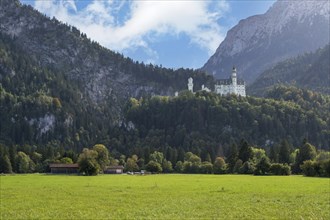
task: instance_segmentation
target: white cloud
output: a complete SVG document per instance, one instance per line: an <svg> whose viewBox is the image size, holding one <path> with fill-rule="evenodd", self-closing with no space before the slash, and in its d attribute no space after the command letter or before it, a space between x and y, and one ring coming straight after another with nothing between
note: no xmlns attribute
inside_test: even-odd
<svg viewBox="0 0 330 220"><path fill-rule="evenodd" d="M196 45L205 50L211 55L216 49L224 38L224 34L221 27L218 22L221 17L229 8L227 1L214 0L216 1L189 1L185 0L165 1L123 1L109 0L105 1L95 0L79 11L74 0L56 0L44 1L36 0L35 7L40 11L51 17L55 16L59 20L75 26L83 32L87 34L90 38L111 49L120 51L137 48L137 47L145 49L146 53L151 55L157 57L156 53L150 49L149 44L158 40L165 35L178 36L183 33L188 36L191 44ZM126 3L126 10L122 10Z"/></svg>

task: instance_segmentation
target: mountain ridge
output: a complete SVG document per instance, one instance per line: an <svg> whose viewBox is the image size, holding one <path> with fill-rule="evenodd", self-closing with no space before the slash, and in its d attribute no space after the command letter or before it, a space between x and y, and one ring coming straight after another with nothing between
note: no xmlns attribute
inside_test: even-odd
<svg viewBox="0 0 330 220"><path fill-rule="evenodd" d="M237 66L239 71L243 74L243 78L249 83L253 82L262 71L280 61L293 56L306 52L313 51L329 43L329 16L330 10L328 1L319 1L315 2L303 1L277 1L265 14L252 16L246 19L241 20L236 26L229 30L225 39L220 45L214 54L201 69L213 75L217 78L226 77L226 69L233 65Z"/></svg>
<svg viewBox="0 0 330 220"><path fill-rule="evenodd" d="M186 81L189 77L193 76L197 85L205 84L212 82L212 78L206 75L200 71L180 68L176 70L164 68L150 64L146 65L142 63L136 62L129 58L105 48L90 39L76 28L60 22L55 18L50 19L28 5L22 5L19 1L3 0L0 6L0 32L11 37L15 43L19 46L41 65L56 71L62 72L72 80L78 81L82 89L83 96L87 96L96 104L109 100L114 111L114 113L121 117L121 108L129 97L140 97L146 95L174 95L175 91L185 89L186 85Z"/></svg>
<svg viewBox="0 0 330 220"><path fill-rule="evenodd" d="M255 82L248 86L247 90L249 95L261 96L265 94L268 89L277 85L293 85L300 88L304 88L324 93L325 94L330 94L330 87L329 89L330 81L330 66L329 62L330 58L330 46L328 45L323 48L317 50L311 53L306 53L302 55L282 61L278 63L271 68L266 70L257 78Z"/></svg>

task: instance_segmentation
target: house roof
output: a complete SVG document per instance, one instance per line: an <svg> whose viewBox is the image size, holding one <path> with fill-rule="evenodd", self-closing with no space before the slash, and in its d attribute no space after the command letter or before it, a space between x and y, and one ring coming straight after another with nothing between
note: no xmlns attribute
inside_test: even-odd
<svg viewBox="0 0 330 220"><path fill-rule="evenodd" d="M52 168L79 168L79 165L77 164L66 164L61 163L57 164L49 164L49 167Z"/></svg>
<svg viewBox="0 0 330 220"><path fill-rule="evenodd" d="M117 166L107 166L106 169L124 169L124 166L119 165Z"/></svg>

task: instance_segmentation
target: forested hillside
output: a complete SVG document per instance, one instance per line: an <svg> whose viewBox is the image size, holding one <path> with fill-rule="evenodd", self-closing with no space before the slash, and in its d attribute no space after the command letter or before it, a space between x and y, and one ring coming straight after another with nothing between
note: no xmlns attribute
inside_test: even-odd
<svg viewBox="0 0 330 220"><path fill-rule="evenodd" d="M328 159L329 142L330 132L329 127L330 123L329 118L330 97L313 92L292 87L277 87L268 93L268 98L262 98L229 96L223 97L212 93L202 92L192 93L184 90L178 97L158 96L137 99L131 98L124 109L126 120L119 126L111 126L97 119L97 108L87 113L81 110L82 118L78 121L65 121L64 123L80 124L82 129L74 130L66 130L65 126L53 131L40 130L40 124L45 123L51 128L52 117L63 117L68 110L54 97L43 95L38 95L25 97L12 95L1 88L1 103L2 109L1 116L5 115L7 111L12 113L12 117L8 118L2 117L1 133L6 135L1 137L4 142L0 143L0 150L1 162L9 168L2 171L9 173L11 169L15 172L47 172L49 163L66 163L79 162L78 155L83 148L90 147L97 143L105 144L102 148L110 151L110 159L107 163L124 165L126 171L137 171L142 168L154 172L173 172L174 166L176 172L197 173L224 173L228 172L247 173L254 173L259 170L258 165L265 158L267 164L272 161L274 168L278 165L281 171L279 175L289 175L292 169L296 174L309 167L300 166L307 160L316 160L315 164ZM50 112L47 118L29 119L18 115L27 110L30 106L35 110L31 114L43 109ZM39 136L34 131L39 131L43 137L47 137L52 141L42 144L43 139L39 142L34 142L33 136ZM90 150L85 149L80 155L92 155L93 149L100 145L96 145ZM27 166L22 170L19 164L23 163ZM15 143L15 138L21 141L20 144ZM275 164L279 162L288 164Z"/></svg>
<svg viewBox="0 0 330 220"><path fill-rule="evenodd" d="M306 53L298 57L289 59L279 63L273 67L267 70L260 75L255 82L248 87L248 94L261 96L266 94L267 90L273 87L272 86L281 84L286 85L291 85L302 88L305 88L327 94L330 94L330 47L329 45L316 51L312 53Z"/></svg>
<svg viewBox="0 0 330 220"><path fill-rule="evenodd" d="M83 97L90 100L95 105L105 105L111 108L112 119L111 124L118 124L122 119L122 114L121 110L128 97L139 97L147 95L174 95L175 91L184 89L188 78L192 76L195 80L196 86L212 83L213 78L199 71L181 68L176 70L168 69L158 66L136 62L131 59L103 47L97 43L90 40L86 34L82 33L76 28L60 22L54 18L51 19L41 14L30 6L22 5L16 0L4 0L0 2L0 27L1 39L7 38L6 42L8 42L14 46L16 52L8 51L11 53L19 53L14 56L24 56L29 57L29 61L32 65L36 65L38 69L46 69L56 74L62 74L66 79L79 85L79 91ZM15 68L20 68L17 63L15 66L6 66L6 63L1 63L5 70L0 73L3 80L11 72L16 71ZM10 46L7 50L13 50ZM24 75L32 74L28 72ZM57 80L56 77L52 80Z"/></svg>
<svg viewBox="0 0 330 220"><path fill-rule="evenodd" d="M201 92L194 95L190 93L183 93L178 97L174 98L162 97L154 97L150 99L132 100L127 112L127 120L132 121L135 126L135 134L139 144L132 144L134 146L164 148L168 146L184 149L198 154L205 151L219 154L222 146L229 145L233 142L238 142L243 138L256 145L266 147L279 142L283 139L287 139L293 145L298 146L302 142L302 138L306 137L319 148L329 148L329 116L330 98L313 92L290 88L281 88L273 89L269 96L277 99L268 99L249 97L245 98L232 96L223 97L210 93Z"/></svg>
<svg viewBox="0 0 330 220"><path fill-rule="evenodd" d="M1 133L0 140L5 143L26 144L46 144L55 140L63 145L72 146L94 143L107 138L109 128L120 125L124 119L121 113L128 97L134 97L149 96L155 94L155 90L151 91L147 90L143 93L133 94L129 93L119 97L112 95L114 88L109 88L109 94L105 94L103 102L95 102L92 97L86 94L90 92L85 86L84 81L78 75L73 77L67 74L66 69L48 67L37 61L18 44L16 39L0 33L0 65L1 123L0 127ZM130 61L121 68L140 68L140 70L131 70L152 86L152 84L159 86L154 88L161 90L171 83L174 88L184 88L188 77L193 76L197 82L211 82L213 78L202 73L186 69L172 70L150 65L138 64ZM118 61L119 64L130 59L115 55L122 58ZM126 74L133 74L131 71Z"/></svg>
<svg viewBox="0 0 330 220"><path fill-rule="evenodd" d="M204 84L209 85L213 84L213 78L199 71L183 68L175 70L138 62L107 49L92 41L84 34L74 27L62 23L55 19L51 19L41 14L30 6L21 5L19 1L3 0L0 4L0 68L1 110L0 142L6 144L17 144L63 146L70 148L81 148L89 144L109 139L109 129L124 124L123 108L128 98L133 97L146 97L154 95L173 95L177 91L185 89L188 77L193 77L197 88Z"/></svg>

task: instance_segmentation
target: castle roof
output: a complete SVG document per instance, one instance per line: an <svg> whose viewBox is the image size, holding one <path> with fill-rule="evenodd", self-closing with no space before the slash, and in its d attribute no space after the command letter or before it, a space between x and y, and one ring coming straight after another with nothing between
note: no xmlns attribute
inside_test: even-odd
<svg viewBox="0 0 330 220"><path fill-rule="evenodd" d="M228 78L230 79L222 79L216 80L216 85L229 85L233 84L232 79L233 78ZM244 80L241 79L237 79L237 85L243 85L245 84Z"/></svg>

